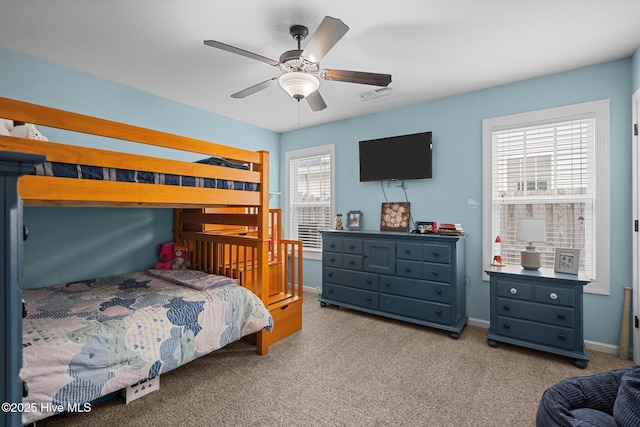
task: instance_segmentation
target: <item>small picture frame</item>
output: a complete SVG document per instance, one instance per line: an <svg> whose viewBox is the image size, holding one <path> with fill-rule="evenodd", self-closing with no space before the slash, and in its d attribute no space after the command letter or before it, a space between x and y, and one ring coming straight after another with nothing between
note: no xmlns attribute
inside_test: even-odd
<svg viewBox="0 0 640 427"><path fill-rule="evenodd" d="M579 249L561 248L556 248L555 253L555 257L554 270L559 273L578 274L580 250Z"/></svg>
<svg viewBox="0 0 640 427"><path fill-rule="evenodd" d="M350 230L360 230L362 227L362 221L363 215L361 211L349 211L347 214L347 229Z"/></svg>
<svg viewBox="0 0 640 427"><path fill-rule="evenodd" d="M393 203L382 203L380 226L380 231L385 231L408 232L410 223L410 202L395 202Z"/></svg>

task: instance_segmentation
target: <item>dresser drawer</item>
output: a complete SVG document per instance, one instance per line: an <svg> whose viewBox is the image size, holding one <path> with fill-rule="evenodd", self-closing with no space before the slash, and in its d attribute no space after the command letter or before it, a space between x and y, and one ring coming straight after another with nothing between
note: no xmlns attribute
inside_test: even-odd
<svg viewBox="0 0 640 427"><path fill-rule="evenodd" d="M396 262L396 274L400 276L414 278L418 279L422 278L422 263L418 261L414 261L398 259Z"/></svg>
<svg viewBox="0 0 640 427"><path fill-rule="evenodd" d="M359 288L371 291L378 292L378 275L369 273L352 271L339 269L327 268L323 268L323 282Z"/></svg>
<svg viewBox="0 0 640 427"><path fill-rule="evenodd" d="M418 243L402 242L396 242L396 258L400 259L404 259L418 261L422 260L422 245Z"/></svg>
<svg viewBox="0 0 640 427"><path fill-rule="evenodd" d="M353 255L344 253L342 257L343 259L342 264L343 268L347 268L353 270L361 271L363 268L363 259L362 255Z"/></svg>
<svg viewBox="0 0 640 427"><path fill-rule="evenodd" d="M380 310L390 313L422 320L427 321L446 324L450 323L451 313L450 305L418 300L409 298L393 296L384 294L380 294Z"/></svg>
<svg viewBox="0 0 640 427"><path fill-rule="evenodd" d="M451 262L451 247L446 245L428 244L424 244L422 250L422 257L423 261L450 264Z"/></svg>
<svg viewBox="0 0 640 427"><path fill-rule="evenodd" d="M349 287L332 284L324 284L322 297L327 299L368 308L374 310L378 310L378 293Z"/></svg>
<svg viewBox="0 0 640 427"><path fill-rule="evenodd" d="M499 316L507 316L525 320L529 320L561 326L569 328L573 328L575 324L575 312L572 308L552 306L535 303L504 298L496 298L496 311Z"/></svg>
<svg viewBox="0 0 640 427"><path fill-rule="evenodd" d="M496 290L497 296L502 297L525 300L533 300L533 285L517 281L501 280L496 283Z"/></svg>
<svg viewBox="0 0 640 427"><path fill-rule="evenodd" d="M441 282L451 282L451 266L446 264L427 263L425 262L422 267L422 278L426 280L436 281Z"/></svg>
<svg viewBox="0 0 640 427"><path fill-rule="evenodd" d="M575 349L576 344L575 331L572 329L555 326L540 324L540 323L521 320L501 316L497 316L497 324L496 333L503 336L524 340L563 349L570 350Z"/></svg>
<svg viewBox="0 0 640 427"><path fill-rule="evenodd" d="M322 256L323 264L324 265L330 267L342 267L342 260L343 255L341 253L325 252L327 253L323 253L323 258Z"/></svg>
<svg viewBox="0 0 640 427"><path fill-rule="evenodd" d="M342 252L342 239L338 238L328 237L323 237L323 250L327 252Z"/></svg>
<svg viewBox="0 0 640 427"><path fill-rule="evenodd" d="M345 253L362 255L363 251L363 241L360 239L348 239L343 239L342 251Z"/></svg>
<svg viewBox="0 0 640 427"><path fill-rule="evenodd" d="M574 288L562 287L558 287L539 285L535 285L535 300L542 303L555 305L559 305L571 307L575 306L576 297Z"/></svg>
<svg viewBox="0 0 640 427"><path fill-rule="evenodd" d="M380 292L394 295L427 300L444 303L449 303L451 296L451 288L449 284L443 283L426 282L426 281L387 276L380 277Z"/></svg>

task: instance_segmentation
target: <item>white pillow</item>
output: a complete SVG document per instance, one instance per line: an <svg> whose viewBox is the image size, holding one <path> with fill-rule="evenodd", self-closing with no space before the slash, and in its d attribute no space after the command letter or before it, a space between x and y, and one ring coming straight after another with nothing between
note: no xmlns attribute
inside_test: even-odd
<svg viewBox="0 0 640 427"><path fill-rule="evenodd" d="M0 135L9 136L10 136L11 132L13 128L13 120L11 120L0 118Z"/></svg>
<svg viewBox="0 0 640 427"><path fill-rule="evenodd" d="M27 123L28 124L14 126L11 132L11 136L29 139L39 140L44 141L48 141L48 139L39 132L35 127L35 125Z"/></svg>

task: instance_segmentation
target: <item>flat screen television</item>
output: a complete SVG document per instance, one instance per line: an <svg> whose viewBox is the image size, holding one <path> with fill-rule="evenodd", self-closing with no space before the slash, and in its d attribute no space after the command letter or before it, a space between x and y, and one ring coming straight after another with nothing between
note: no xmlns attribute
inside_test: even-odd
<svg viewBox="0 0 640 427"><path fill-rule="evenodd" d="M422 179L432 178L432 131L370 140L359 141L360 182L394 180Z"/></svg>

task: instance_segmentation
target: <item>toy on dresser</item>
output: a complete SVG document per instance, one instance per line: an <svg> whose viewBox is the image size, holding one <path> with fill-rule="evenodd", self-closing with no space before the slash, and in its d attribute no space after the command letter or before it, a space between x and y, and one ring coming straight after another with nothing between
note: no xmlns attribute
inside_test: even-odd
<svg viewBox="0 0 640 427"><path fill-rule="evenodd" d="M158 245L158 254L161 260L153 267L156 269L175 269L188 268L190 264L188 257L187 245L173 242L166 242Z"/></svg>

